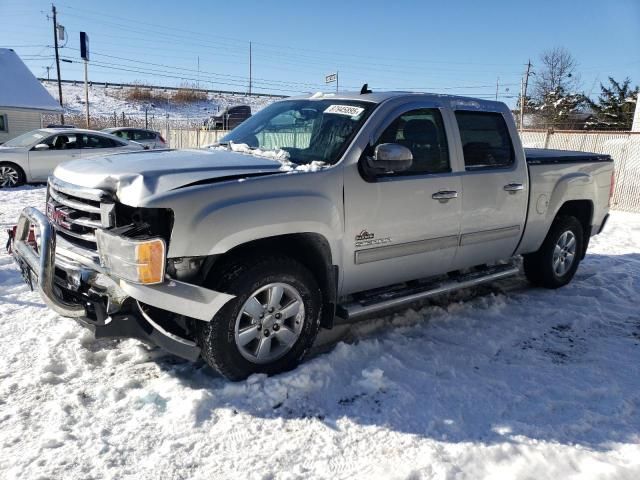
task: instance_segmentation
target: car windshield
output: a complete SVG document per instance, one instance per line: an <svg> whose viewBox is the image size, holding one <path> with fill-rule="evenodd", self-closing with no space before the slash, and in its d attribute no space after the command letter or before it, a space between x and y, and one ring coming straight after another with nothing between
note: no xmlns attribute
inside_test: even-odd
<svg viewBox="0 0 640 480"><path fill-rule="evenodd" d="M291 162L301 165L313 162L321 162L334 165L339 159L358 130L373 109L374 103L325 99L307 99L282 101L270 105L248 119L220 140L220 145L245 144L250 148L260 151L285 150Z"/></svg>
<svg viewBox="0 0 640 480"><path fill-rule="evenodd" d="M3 144L4 147L29 147L38 143L42 140L47 138L50 135L45 131L40 130L36 130L21 135Z"/></svg>

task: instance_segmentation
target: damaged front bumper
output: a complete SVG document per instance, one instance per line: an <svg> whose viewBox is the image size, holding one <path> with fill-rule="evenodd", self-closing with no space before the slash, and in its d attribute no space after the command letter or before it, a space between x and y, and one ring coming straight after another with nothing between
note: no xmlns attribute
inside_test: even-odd
<svg viewBox="0 0 640 480"><path fill-rule="evenodd" d="M33 289L37 289L46 304L61 316L74 318L94 332L96 338L115 337L133 338L156 345L173 354L191 360L197 359L201 351L184 327L186 320L209 321L233 296L169 278L164 282L156 285L141 285L111 277L101 266L96 256L90 256L62 238L57 238L55 229L44 214L32 207L27 207L22 212L18 222L12 247L12 254L21 271L26 283ZM161 318L153 318L151 314L160 314Z"/></svg>

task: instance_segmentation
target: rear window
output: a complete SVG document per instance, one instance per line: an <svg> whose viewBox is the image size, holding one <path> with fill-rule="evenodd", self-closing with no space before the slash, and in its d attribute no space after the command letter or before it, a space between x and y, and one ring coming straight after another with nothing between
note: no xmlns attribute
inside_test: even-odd
<svg viewBox="0 0 640 480"><path fill-rule="evenodd" d="M463 111L458 110L455 114L459 129L462 143L465 166L466 170L471 170L487 168L504 168L514 164L514 151L507 126L502 114L489 112Z"/></svg>

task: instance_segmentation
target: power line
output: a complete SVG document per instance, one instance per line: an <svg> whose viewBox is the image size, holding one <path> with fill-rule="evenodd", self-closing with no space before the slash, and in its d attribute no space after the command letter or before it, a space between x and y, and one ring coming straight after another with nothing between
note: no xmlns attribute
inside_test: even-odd
<svg viewBox="0 0 640 480"><path fill-rule="evenodd" d="M100 14L100 20L90 19L98 23L115 26L123 30L135 33L150 33L162 38L172 39L179 38L181 42L203 47L222 47L226 49L243 49L242 45L231 45L219 41L201 40L208 35L193 31L161 26L144 22L136 22L136 26L124 25L120 23L105 21ZM387 71L392 68L399 73L415 73L420 72L427 68L431 69L431 73L433 73L433 67L428 67L424 65L417 68L413 67L402 67L406 70L398 70L397 65L385 64L380 62L378 57L376 63L349 60L349 64L362 70L366 69L370 71ZM326 69L329 65L335 65L335 60L318 59L317 56L312 56L296 53L293 55L299 59L293 64L297 66L301 63L309 65L319 65ZM199 35L200 40L195 41L192 36L188 37L181 35L140 28L139 23L156 26L165 30L170 29L188 32L192 35ZM283 63L283 50L276 50L274 51L262 51L259 55L269 58L274 58L278 60L278 63ZM291 57L291 51L302 50L291 47L282 47L256 42L257 45L264 45L277 48L283 48L289 51L285 54ZM149 39L145 37L125 37L140 42L149 42ZM435 63L459 65L464 66L469 65L464 62L435 62ZM66 15L74 16L86 19L85 16L66 13ZM358 58L372 58L367 56L349 55ZM461 70L451 69L447 70L454 72L461 72ZM244 43L244 41L233 39L234 42ZM415 59L411 59L411 63L417 65ZM122 18L111 15L108 17L117 18ZM444 71L443 67L439 67L439 71ZM496 73L492 70L484 73ZM115 38L126 38L120 35ZM128 19L122 19L126 21L132 21ZM422 63L430 63L427 60ZM477 68L474 71L478 72Z"/></svg>
<svg viewBox="0 0 640 480"><path fill-rule="evenodd" d="M65 5L66 8L80 12L86 12L83 14L77 15L66 13L66 15L73 15L79 18L86 18L87 15L90 16L98 17L102 23L109 23L137 31L139 31L140 24L162 29L163 31L172 30L202 37L212 37L219 38L225 41L237 43L239 48L246 44L246 40L242 39L216 35L212 35L211 33L180 28L154 23L141 21L119 16L100 13L80 8ZM364 58L374 60L376 65L379 65L380 56L366 55L343 52L339 52L305 48L299 47L292 47L288 45L279 45L263 42L252 42L256 45L260 45L271 48L299 51L335 56L359 58ZM465 66L470 65L518 66L522 65L519 63L489 63L483 62L449 61L425 60L422 63L433 64L444 64ZM120 23L104 21L104 16L118 20L136 24L132 26ZM400 59L393 57L393 61L416 62L416 58L408 59ZM167 33L163 35L181 36L180 35ZM153 33L157 33L157 31L147 30ZM317 54L316 56L309 58L317 58Z"/></svg>

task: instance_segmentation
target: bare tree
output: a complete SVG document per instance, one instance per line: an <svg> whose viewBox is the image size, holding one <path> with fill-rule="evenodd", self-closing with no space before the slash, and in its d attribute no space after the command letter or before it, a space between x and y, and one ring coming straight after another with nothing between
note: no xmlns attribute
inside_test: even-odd
<svg viewBox="0 0 640 480"><path fill-rule="evenodd" d="M576 115L580 116L586 105L586 97L578 89L580 85L579 76L577 72L577 62L567 49L559 46L541 53L540 63L535 72L532 104L536 113L534 122L537 127L552 128L571 128L575 120Z"/></svg>
<svg viewBox="0 0 640 480"><path fill-rule="evenodd" d="M561 94L575 93L581 83L577 71L578 64L576 60L566 48L562 47L554 47L556 48L544 51L540 57L540 67L536 69L535 74L533 97L538 101L542 100L551 93Z"/></svg>

